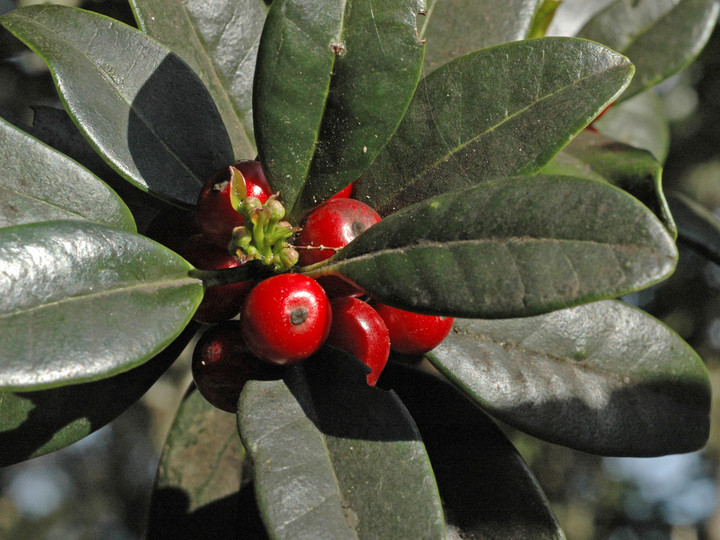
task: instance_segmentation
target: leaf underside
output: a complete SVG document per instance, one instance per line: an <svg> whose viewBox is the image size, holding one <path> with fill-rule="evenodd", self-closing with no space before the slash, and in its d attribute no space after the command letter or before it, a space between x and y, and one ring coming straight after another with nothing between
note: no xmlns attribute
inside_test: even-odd
<svg viewBox="0 0 720 540"><path fill-rule="evenodd" d="M650 456L693 451L705 445L709 431L710 384L707 371L698 355L671 330L643 312L619 301L604 301L536 317L501 321L481 320L456 320L454 330L442 344L428 355L431 362L472 399L497 418L542 439L593 454L623 456Z"/></svg>
<svg viewBox="0 0 720 540"><path fill-rule="evenodd" d="M454 528L461 538L564 539L563 534L537 481L512 444L488 416L451 386L438 378L391 361L383 372L379 384L396 392L416 422L431 461L445 510L448 528Z"/></svg>
<svg viewBox="0 0 720 540"><path fill-rule="evenodd" d="M708 41L720 13L720 4L715 0L638 0L634 2L618 0L593 17L579 32L578 36L599 42L627 56L635 64L637 71L635 77L621 99L627 99L657 84L678 72L693 61Z"/></svg>
<svg viewBox="0 0 720 540"><path fill-rule="evenodd" d="M714 213L696 201L684 194L676 191L670 191L667 195L670 208L678 223L678 233L679 241L702 254L716 264L720 264L720 221Z"/></svg>
<svg viewBox="0 0 720 540"><path fill-rule="evenodd" d="M424 68L426 74L454 59L467 53L497 45L526 38L539 0L428 0L427 5L427 14L419 20L419 36L427 41Z"/></svg>
<svg viewBox="0 0 720 540"><path fill-rule="evenodd" d="M593 125L601 133L614 140L639 148L648 150L660 163L664 163L668 155L670 144L670 130L669 123L662 100L655 91L651 89L615 104L600 118Z"/></svg>
<svg viewBox="0 0 720 540"><path fill-rule="evenodd" d="M253 461L257 498L266 527L272 538L444 538L444 524L441 507L429 462L415 425L396 396L367 385L365 366L336 350L328 349L290 369L288 377L280 381L251 381L245 387L239 400L238 425L243 441Z"/></svg>

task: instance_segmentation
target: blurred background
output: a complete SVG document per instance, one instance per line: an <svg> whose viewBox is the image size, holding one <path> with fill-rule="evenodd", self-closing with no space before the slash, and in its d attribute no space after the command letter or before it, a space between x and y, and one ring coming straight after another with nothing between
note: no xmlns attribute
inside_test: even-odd
<svg viewBox="0 0 720 540"><path fill-rule="evenodd" d="M124 540L142 537L160 451L176 410L190 381L188 349L171 368L133 407L112 423L66 449L0 470L0 539L97 539ZM537 477L569 539L656 540L720 539L720 504L718 468L720 461L719 408L714 398L711 437L702 452L648 459L602 458L547 444L507 428L507 432ZM664 173L664 186L689 194L720 216L720 31L718 27L697 62L658 88L663 110L670 123L670 145ZM672 279L628 298L673 328L696 349L709 367L716 395L720 390L720 268L688 249L681 249L680 263ZM31 106L44 105L61 107L45 64L0 29L0 112L30 124L34 115ZM126 0L96 0L83 2L70 0L55 2L97 11L130 24L135 24ZM33 1L0 0L0 15L20 5L41 3Z"/></svg>

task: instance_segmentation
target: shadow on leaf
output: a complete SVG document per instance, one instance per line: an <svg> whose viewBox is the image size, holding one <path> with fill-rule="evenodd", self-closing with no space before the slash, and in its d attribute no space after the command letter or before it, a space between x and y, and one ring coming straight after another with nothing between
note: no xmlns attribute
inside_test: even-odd
<svg viewBox="0 0 720 540"><path fill-rule="evenodd" d="M371 441L420 441L419 435L402 410L403 406L394 394L367 385L366 379L369 368L353 357L337 349L326 347L290 372L285 381L307 416L323 434L332 437Z"/></svg>
<svg viewBox="0 0 720 540"><path fill-rule="evenodd" d="M0 393L0 466L6 466L51 452L72 444L100 428L118 416L139 399L174 362L196 332L198 326L191 323L171 345L143 365L121 374L94 382L31 392Z"/></svg>
<svg viewBox="0 0 720 540"><path fill-rule="evenodd" d="M252 483L248 483L237 492L191 511L189 507L189 497L183 490L176 488L162 488L155 491L150 510L150 518L146 536L147 540L171 538L177 539L220 538L249 538L262 540L268 537L260 517Z"/></svg>
<svg viewBox="0 0 720 540"><path fill-rule="evenodd" d="M550 398L542 403L526 402L514 407L500 408L485 408L494 416L523 431L544 440L588 453L606 456L649 457L694 451L703 447L708 439L710 426L710 395L705 385L669 381L652 383L639 383L612 390L606 400L593 408L587 403L594 390L590 385L586 391L586 398L570 397L566 399Z"/></svg>
<svg viewBox="0 0 720 540"><path fill-rule="evenodd" d="M230 140L218 111L203 83L187 65L174 54L168 54L144 83L133 100L129 113L127 132L127 144L133 163L147 189L158 197L183 206L191 206L195 204L203 182L219 169L234 160Z"/></svg>
<svg viewBox="0 0 720 540"><path fill-rule="evenodd" d="M482 410L463 397L456 389L436 377L402 365L388 364L378 384L396 392L410 412L419 429L432 464L446 516L447 523L460 529L462 538L502 539L507 538L562 538L562 534L545 497L535 478L514 447L497 426Z"/></svg>

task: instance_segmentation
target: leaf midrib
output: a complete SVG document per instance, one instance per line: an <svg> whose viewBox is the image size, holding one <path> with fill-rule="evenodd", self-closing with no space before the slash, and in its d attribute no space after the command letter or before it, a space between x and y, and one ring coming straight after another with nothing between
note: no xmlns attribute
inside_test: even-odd
<svg viewBox="0 0 720 540"><path fill-rule="evenodd" d="M201 282L185 275L182 279L166 279L136 283L130 286L118 286L106 288L98 291L87 289L77 294L65 296L63 298L40 304L33 305L28 307L0 313L0 320L7 319L17 316L22 316L35 311L54 308L76 302L89 301L106 297L111 297L119 294L136 292L145 290L148 294L162 289L175 288L179 289L191 285L201 284Z"/></svg>
<svg viewBox="0 0 720 540"><path fill-rule="evenodd" d="M0 185L0 192L4 191L13 194L17 197L26 199L30 201L37 201L37 202L58 210L82 220L87 220L96 221L79 212L60 205L39 197L29 194L11 186L4 185ZM112 223L110 222L102 221L101 223Z"/></svg>
<svg viewBox="0 0 720 540"><path fill-rule="evenodd" d="M190 26L194 41L200 45L195 50L200 52L208 67L210 67L210 72L213 80L222 91L221 93L224 100L230 104L230 108L234 113L248 147L252 148L253 145L244 121L244 117L241 117L234 101L230 95L222 81L212 57L206 47L206 43L201 37L183 2L177 1L184 18ZM245 52L244 60L251 49ZM225 32L225 28L221 34L221 40Z"/></svg>
<svg viewBox="0 0 720 540"><path fill-rule="evenodd" d="M646 35L654 28L666 19L683 4L686 0L681 0L660 17L651 21L647 24L642 26L635 31L627 34L628 38L627 44L620 50L618 52L622 53L630 48L642 37Z"/></svg>
<svg viewBox="0 0 720 540"><path fill-rule="evenodd" d="M503 120L453 148L451 152L446 153L434 162L429 164L418 172L411 180L392 193L385 197L383 202L380 208L384 208L394 200L402 193L413 186L428 174L428 172L438 167L452 158L459 152L487 135L492 133L520 115L541 103L563 93L572 87L591 79L621 68L627 64L618 64L609 69L589 74L559 88L555 91L536 100L503 119ZM543 166L539 166L532 170L525 174L531 174L540 170Z"/></svg>
<svg viewBox="0 0 720 540"><path fill-rule="evenodd" d="M538 350L521 345L527 338L538 331L538 328L526 335L519 341L504 339L496 339L491 334L474 331L461 330L463 336L471 336L479 341L488 342L503 348L509 343L515 350L526 352L530 355L539 356L548 360L571 367L575 366L580 370L611 379L624 384L638 384L646 381L641 376L631 375L631 369L638 365L639 360L634 362L632 366L629 366L628 371L622 374L604 369L596 363L592 362L590 357L586 358L581 361L574 360L572 358Z"/></svg>
<svg viewBox="0 0 720 540"><path fill-rule="evenodd" d="M338 252L338 258L317 270L321 272L343 263L347 263L399 252L436 248L444 248L449 250L468 245L490 244L519 245L531 242L541 243L574 244L587 244L608 247L622 251L636 250L642 253L664 255L662 251L653 249L652 245L631 243L616 243L585 239L543 238L527 236L509 236L500 237L460 240L437 241L425 240L407 245L380 249L354 256L350 255L346 258L339 257L343 252ZM674 258L668 254L667 259Z"/></svg>
<svg viewBox="0 0 720 540"><path fill-rule="evenodd" d="M333 53L332 58L327 85L324 91L323 99L322 114L319 115L318 124L313 128L314 137L312 154L306 163L303 173L303 181L298 190L297 195L288 214L292 216L297 214L300 210L302 205L302 197L313 162L317 154L317 148L326 114L327 110L327 104L334 77L334 69L338 58L337 54ZM340 19L340 25L337 32L337 37L338 41L342 42L344 37L345 26L347 15L347 10L348 0L342 0L343 4L342 13Z"/></svg>

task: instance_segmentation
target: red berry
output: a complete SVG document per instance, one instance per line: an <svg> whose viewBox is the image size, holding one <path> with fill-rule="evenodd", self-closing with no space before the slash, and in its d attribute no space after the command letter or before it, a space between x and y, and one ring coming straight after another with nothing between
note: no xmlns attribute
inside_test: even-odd
<svg viewBox="0 0 720 540"><path fill-rule="evenodd" d="M344 247L355 238L370 227L381 220L380 215L372 208L366 204L354 199L340 198L330 200L322 204L309 213L303 222L302 229L298 234L295 246L300 254L299 263L304 266L316 263L331 257L337 250ZM308 246L322 246L336 249L307 249Z"/></svg>
<svg viewBox="0 0 720 540"><path fill-rule="evenodd" d="M205 399L219 409L233 413L237 411L237 404L240 393L248 380L270 380L282 377L282 369L262 361L252 355L245 346L240 336L240 322L236 320L223 322L208 329L198 341L193 352L191 369L196 386Z"/></svg>
<svg viewBox="0 0 720 540"><path fill-rule="evenodd" d="M192 318L196 321L206 323L214 323L229 319L238 314L247 295L255 284L249 281L207 288L203 300ZM198 269L205 270L216 270L236 267L240 265L238 258L229 253L226 249L222 249L208 242L203 235L198 234L188 239L184 246L180 250L180 254Z"/></svg>
<svg viewBox="0 0 720 540"><path fill-rule="evenodd" d="M351 198L354 187L354 182L352 182L340 191L334 195L329 199L327 200L332 200L342 198Z"/></svg>
<svg viewBox="0 0 720 540"><path fill-rule="evenodd" d="M373 302L373 306L382 318L386 325L390 335L391 349L397 353L412 355L421 355L435 348L441 343L451 330L454 321L452 317L433 316L415 313L399 309L377 302Z"/></svg>
<svg viewBox="0 0 720 540"><path fill-rule="evenodd" d="M291 364L309 357L321 347L327 338L332 320L332 314L328 298L324 290L313 278L300 274L288 273L274 276L259 283L248 296L242 309L242 336L248 348L259 358L275 364Z"/></svg>
<svg viewBox="0 0 720 540"><path fill-rule="evenodd" d="M370 386L374 386L386 364L390 353L390 339L387 327L378 313L367 303L356 298L347 297L333 299L331 303L332 311L332 324L327 343L337 347L351 354L369 366L372 371L367 376L367 382Z"/></svg>
<svg viewBox="0 0 720 540"><path fill-rule="evenodd" d="M231 166L237 169L242 173L246 184L247 196L257 197L263 204L272 193L259 161L240 161L220 170L206 182L200 193L196 209L196 218L201 231L211 243L226 249L232 237L233 228L244 225L243 217L233 208L230 198L230 190Z"/></svg>

